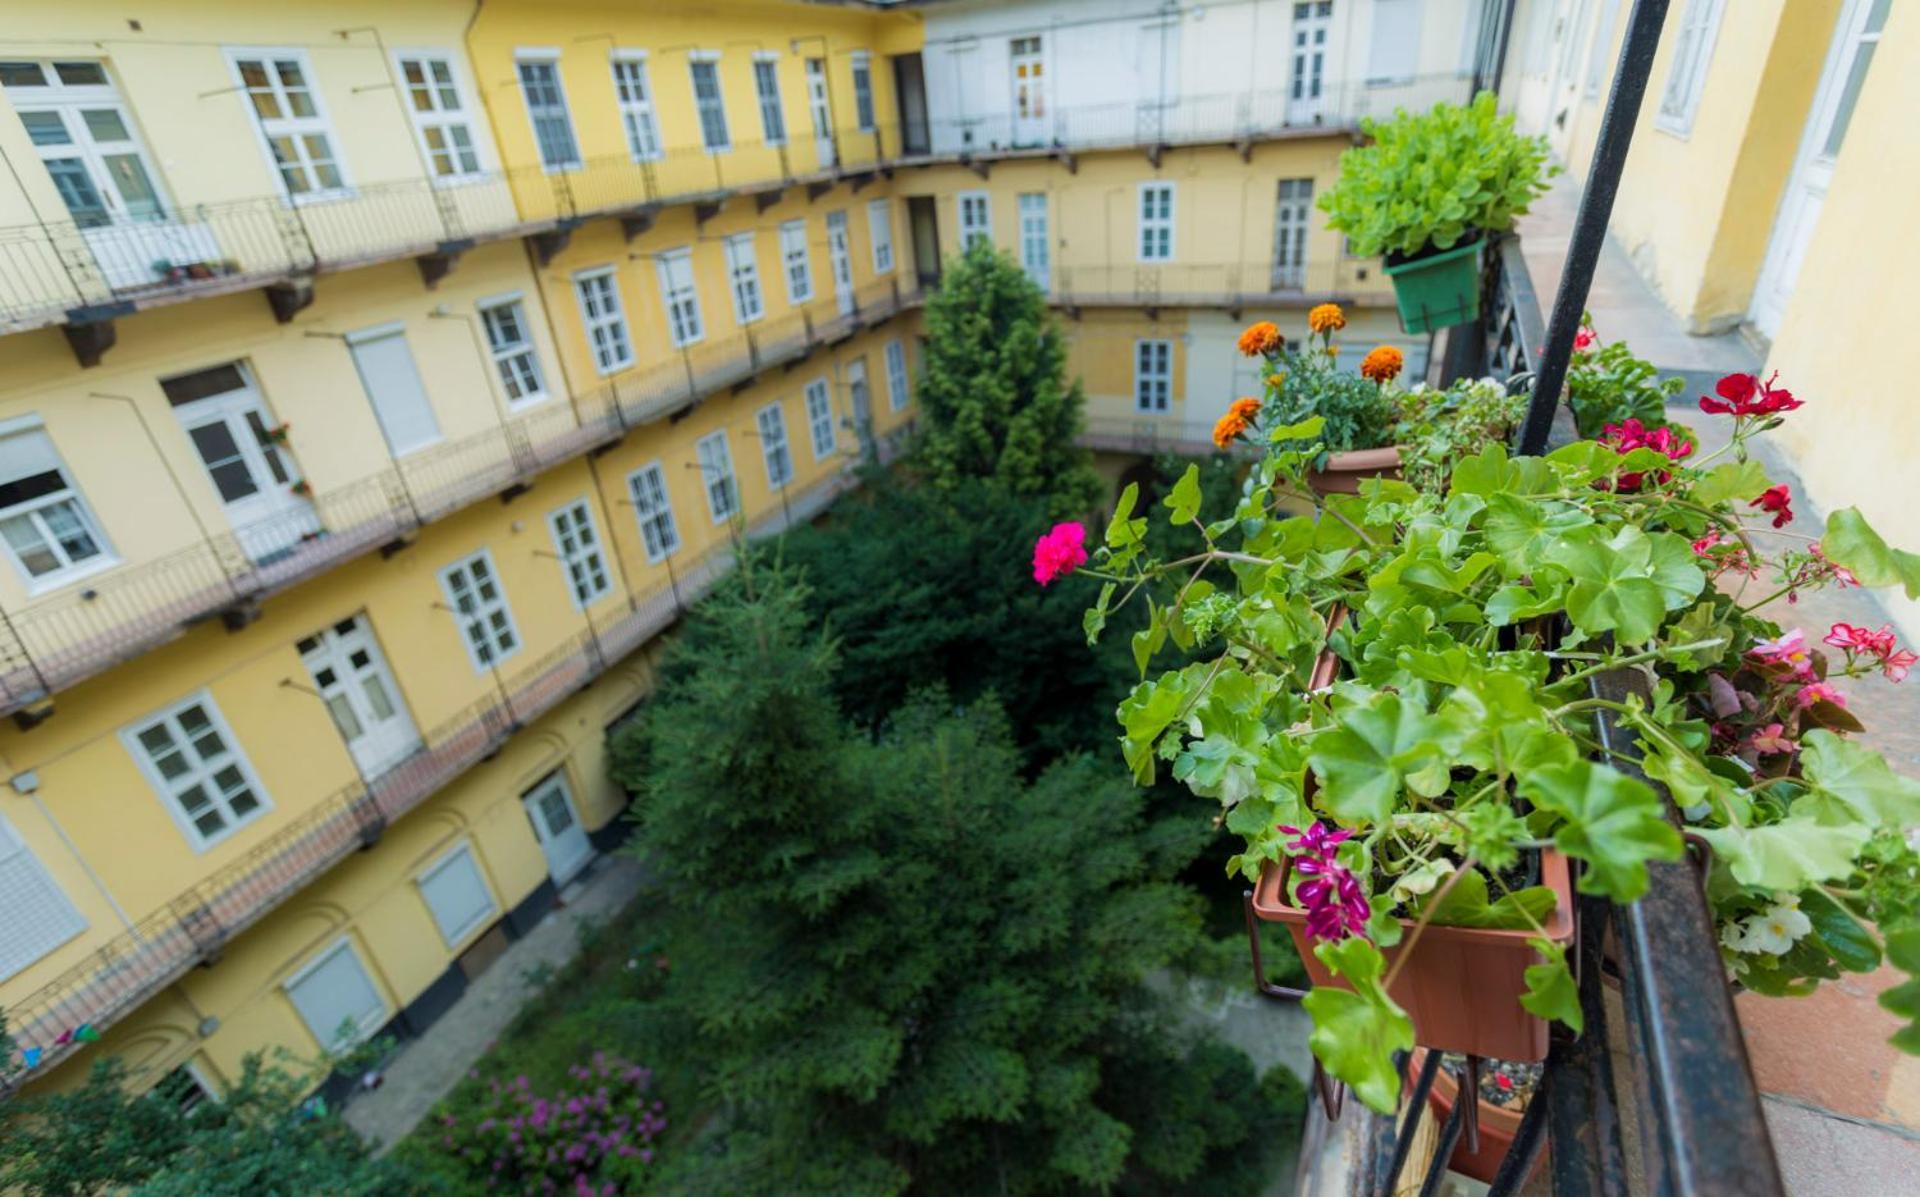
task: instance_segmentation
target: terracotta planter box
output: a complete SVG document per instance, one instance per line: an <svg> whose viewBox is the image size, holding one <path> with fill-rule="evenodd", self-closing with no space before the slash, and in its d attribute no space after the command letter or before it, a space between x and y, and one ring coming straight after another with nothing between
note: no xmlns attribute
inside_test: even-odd
<svg viewBox="0 0 1920 1197"><path fill-rule="evenodd" d="M1329 454L1325 466L1308 472L1307 481L1312 490L1318 494L1357 494L1362 480L1376 477L1401 478L1400 448L1391 446L1386 448L1335 453Z"/></svg>
<svg viewBox="0 0 1920 1197"><path fill-rule="evenodd" d="M1478 1107L1479 1150L1470 1152L1464 1132L1457 1141L1449 1161L1450 1170L1489 1184L1493 1181L1517 1134L1522 1114L1479 1100ZM1436 1125L1443 1125L1450 1116L1459 1095L1459 1082L1444 1065L1436 1073L1428 1098ZM1550 1155L1550 1148L1543 1144L1522 1186L1536 1176ZM1424 1063L1425 1051L1417 1048L1408 1064L1408 1076L1417 1075Z"/></svg>

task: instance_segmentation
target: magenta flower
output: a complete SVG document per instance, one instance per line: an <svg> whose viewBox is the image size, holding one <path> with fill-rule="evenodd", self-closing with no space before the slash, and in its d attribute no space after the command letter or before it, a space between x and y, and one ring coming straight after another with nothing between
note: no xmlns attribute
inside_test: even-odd
<svg viewBox="0 0 1920 1197"><path fill-rule="evenodd" d="M1330 941L1363 935L1372 910L1353 873L1336 859L1338 845L1352 836L1351 829L1331 831L1317 822L1305 830L1282 824L1277 829L1295 838L1287 845L1294 854L1293 868L1305 878L1296 888L1296 895L1307 912L1306 929L1311 939Z"/></svg>
<svg viewBox="0 0 1920 1197"><path fill-rule="evenodd" d="M1809 678L1813 676L1812 652L1805 642L1804 633L1799 629L1792 629L1775 640L1762 642L1749 649L1748 656L1755 661L1764 665L1788 667L1796 676Z"/></svg>
<svg viewBox="0 0 1920 1197"><path fill-rule="evenodd" d="M1036 541L1033 556L1033 577L1042 587L1060 577L1070 574L1089 559L1085 548L1086 528L1078 522L1063 522L1056 525Z"/></svg>

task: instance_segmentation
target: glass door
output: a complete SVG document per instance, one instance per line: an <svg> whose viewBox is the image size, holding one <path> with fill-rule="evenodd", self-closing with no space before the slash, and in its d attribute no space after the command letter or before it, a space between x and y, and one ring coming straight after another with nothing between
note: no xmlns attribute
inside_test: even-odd
<svg viewBox="0 0 1920 1197"><path fill-rule="evenodd" d="M578 817L566 780L562 774L556 772L538 784L524 796L523 803L534 831L549 865L550 876L556 886L563 885L579 873L593 855L591 843Z"/></svg>
<svg viewBox="0 0 1920 1197"><path fill-rule="evenodd" d="M1012 141L1016 147L1040 145L1045 139L1046 102L1042 40L1038 35L1012 39L1010 45L1010 60L1013 116Z"/></svg>
<svg viewBox="0 0 1920 1197"><path fill-rule="evenodd" d="M1332 6L1331 0L1302 0L1293 5L1287 120L1289 124L1316 124L1321 121L1324 109L1324 79Z"/></svg>
<svg viewBox="0 0 1920 1197"><path fill-rule="evenodd" d="M347 618L299 642L298 648L314 684L326 703L364 778L372 781L420 748L422 740L399 696L398 689L382 655L365 614Z"/></svg>
<svg viewBox="0 0 1920 1197"><path fill-rule="evenodd" d="M850 315L855 311L855 306L847 216L844 210L828 213L827 226L830 267L838 310L842 316Z"/></svg>
<svg viewBox="0 0 1920 1197"><path fill-rule="evenodd" d="M851 361L847 368L847 375L853 424L864 456L871 457L876 454L872 415L871 396L864 356Z"/></svg>
<svg viewBox="0 0 1920 1197"><path fill-rule="evenodd" d="M819 164L822 169L832 169L837 163L837 159L825 62L819 58L808 58L805 63L805 71L809 112L814 133Z"/></svg>
<svg viewBox="0 0 1920 1197"><path fill-rule="evenodd" d="M243 364L233 363L165 380L161 384L184 431L207 472L243 551L257 564L265 565L290 555L301 543L323 531L284 441L284 433L268 413Z"/></svg>

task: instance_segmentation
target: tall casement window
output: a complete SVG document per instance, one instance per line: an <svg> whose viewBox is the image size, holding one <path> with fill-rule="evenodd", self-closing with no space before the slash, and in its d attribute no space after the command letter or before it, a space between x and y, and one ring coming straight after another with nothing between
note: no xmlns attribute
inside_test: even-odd
<svg viewBox="0 0 1920 1197"><path fill-rule="evenodd" d="M1044 291L1050 289L1050 241L1048 196L1044 193L1023 193L1018 196L1019 242L1023 269L1031 280Z"/></svg>
<svg viewBox="0 0 1920 1197"><path fill-rule="evenodd" d="M804 220L791 220L780 224L779 235L783 271L790 303L796 306L810 301L814 294L806 225Z"/></svg>
<svg viewBox="0 0 1920 1197"><path fill-rule="evenodd" d="M650 564L657 564L678 549L680 542L672 510L663 466L655 461L628 476L629 495L642 534L646 555Z"/></svg>
<svg viewBox="0 0 1920 1197"><path fill-rule="evenodd" d="M810 383L805 387L804 396L813 453L816 461L824 461L833 455L836 449L835 430L829 386L823 377Z"/></svg>
<svg viewBox="0 0 1920 1197"><path fill-rule="evenodd" d="M645 55L641 53L617 52L610 62L617 102L630 154L635 161L653 160L661 156L661 143Z"/></svg>
<svg viewBox="0 0 1920 1197"><path fill-rule="evenodd" d="M546 398L543 374L531 338L523 301L516 295L481 301L479 311L489 350L509 406L516 409L534 404Z"/></svg>
<svg viewBox="0 0 1920 1197"><path fill-rule="evenodd" d="M718 52L696 51L690 57L691 84L705 148L710 152L722 152L731 148L718 70Z"/></svg>
<svg viewBox="0 0 1920 1197"><path fill-rule="evenodd" d="M194 848L202 851L271 809L264 789L211 696L203 692L123 729L120 737Z"/></svg>
<svg viewBox="0 0 1920 1197"><path fill-rule="evenodd" d="M891 201L884 199L875 199L868 204L868 218L872 243L873 269L876 274L891 273L895 264Z"/></svg>
<svg viewBox="0 0 1920 1197"><path fill-rule="evenodd" d="M720 430L696 442L697 463L705 488L711 517L715 524L724 523L740 511L738 487L725 431Z"/></svg>
<svg viewBox="0 0 1920 1197"><path fill-rule="evenodd" d="M767 145L785 145L786 133L777 73L778 54L756 54L753 63L753 72L764 139Z"/></svg>
<svg viewBox="0 0 1920 1197"><path fill-rule="evenodd" d="M727 237L723 244L728 269L731 294L737 321L744 326L762 318L765 310L757 267L753 233L745 232Z"/></svg>
<svg viewBox="0 0 1920 1197"><path fill-rule="evenodd" d="M775 402L760 410L756 416L757 433L760 441L770 487L776 490L787 485L792 480L793 470L783 410L779 403Z"/></svg>
<svg viewBox="0 0 1920 1197"><path fill-rule="evenodd" d="M103 535L45 431L38 427L18 427L12 432L0 432L0 534L15 565L36 589L59 585L113 563Z"/></svg>
<svg viewBox="0 0 1920 1197"><path fill-rule="evenodd" d="M402 54L397 60L410 114L435 178L455 179L480 173L481 162L469 115L450 56L434 54Z"/></svg>
<svg viewBox="0 0 1920 1197"><path fill-rule="evenodd" d="M870 53L859 51L851 55L851 69L858 131L870 133L876 129L876 118Z"/></svg>
<svg viewBox="0 0 1920 1197"><path fill-rule="evenodd" d="M903 410L910 401L909 376L904 344L898 339L886 343L883 354L889 397L890 410L897 412Z"/></svg>
<svg viewBox="0 0 1920 1197"><path fill-rule="evenodd" d="M1174 184L1166 182L1141 183L1139 190L1139 259L1144 262L1160 262L1172 260L1174 251Z"/></svg>
<svg viewBox="0 0 1920 1197"><path fill-rule="evenodd" d="M548 172L579 169L581 162L556 58L521 56L516 59L516 69L522 98L527 110L543 166Z"/></svg>
<svg viewBox="0 0 1920 1197"><path fill-rule="evenodd" d="M17 113L72 219L82 228L162 220L166 209L158 185L158 176L102 63L89 61L0 61L0 85Z"/></svg>
<svg viewBox="0 0 1920 1197"><path fill-rule="evenodd" d="M1303 289L1305 281L1307 238L1312 214L1313 179L1279 179L1278 186L1275 225L1275 247L1271 285L1275 291Z"/></svg>
<svg viewBox="0 0 1920 1197"><path fill-rule="evenodd" d="M682 347L701 341L704 336L704 328L695 282L690 248L681 248L661 254L655 259L663 303L668 318L670 337L675 348Z"/></svg>
<svg viewBox="0 0 1920 1197"><path fill-rule="evenodd" d="M313 84L310 67L303 50L269 50L258 52L230 51L231 59L285 193L295 200L338 192L345 187L345 177L336 154L334 137Z"/></svg>
<svg viewBox="0 0 1920 1197"><path fill-rule="evenodd" d="M577 273L573 280L582 315L583 324L598 372L604 376L632 365L634 356L615 277L615 268L608 266Z"/></svg>
<svg viewBox="0 0 1920 1197"><path fill-rule="evenodd" d="M583 609L596 599L610 591L612 586L598 531L588 501L582 498L549 513L548 523L576 608Z"/></svg>
<svg viewBox="0 0 1920 1197"><path fill-rule="evenodd" d="M981 191L960 192L956 197L961 251L966 252L979 242L991 243L991 231L989 197L987 192Z"/></svg>
<svg viewBox="0 0 1920 1197"><path fill-rule="evenodd" d="M8 916L0 921L0 981L6 981L85 929L88 924L5 817L0 815L0 899Z"/></svg>
<svg viewBox="0 0 1920 1197"><path fill-rule="evenodd" d="M1687 0L1681 19L1656 121L1656 127L1681 135L1689 134L1700 101L1725 0Z"/></svg>
<svg viewBox="0 0 1920 1197"><path fill-rule="evenodd" d="M476 672L483 672L498 665L519 651L521 641L490 552L484 550L443 570L439 577Z"/></svg>
<svg viewBox="0 0 1920 1197"><path fill-rule="evenodd" d="M1172 342L1164 339L1144 339L1136 341L1135 370L1136 410L1143 413L1164 413L1170 409L1172 385Z"/></svg>

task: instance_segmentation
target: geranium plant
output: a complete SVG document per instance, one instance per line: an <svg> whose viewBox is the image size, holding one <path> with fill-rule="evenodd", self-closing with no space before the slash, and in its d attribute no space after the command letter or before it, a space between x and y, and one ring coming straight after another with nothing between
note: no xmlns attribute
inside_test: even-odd
<svg viewBox="0 0 1920 1197"><path fill-rule="evenodd" d="M1615 427L1539 458L1514 458L1497 442L1452 463L1444 488L1373 479L1355 496L1325 496L1312 515L1290 515L1324 426L1318 417L1286 424L1254 412L1244 433L1265 446L1234 511L1204 511L1193 470L1166 496L1164 519L1200 530L1206 550L1174 561L1151 559L1133 486L1084 566L1070 552L1048 558L1103 582L1084 624L1091 641L1128 601L1148 608L1132 646L1143 680L1118 709L1125 760L1142 783L1162 769L1223 808L1225 824L1246 842L1229 867L1253 879L1288 862L1289 901L1303 909L1314 956L1338 982L1309 993L1313 1053L1368 1106L1390 1112L1399 1094L1392 1054L1416 1043L1417 1029L1391 991L1432 926L1530 930L1537 957L1516 1000L1530 1012L1581 1030L1579 998L1561 946L1545 935L1535 859L1549 848L1576 863L1578 891L1626 903L1647 891L1649 861L1680 859L1683 828L1712 846L1707 889L1729 978L1764 993L1793 994L1884 960L1920 972L1920 860L1906 836L1920 821L1920 787L1856 741L1841 679L1902 679L1916 660L1892 630L1835 625L1816 636L1772 622L1770 604L1820 586L1900 586L1920 597L1920 556L1890 549L1851 508L1786 552L1763 551L1751 527L1792 523L1791 497L1746 451L1750 438L1799 404L1786 390L1744 374L1724 379L1703 408L1734 423L1727 447L1700 454L1683 430ZM1672 795L1678 821L1654 789L1614 766L1593 722L1605 710L1635 737L1645 771ZM1920 1052L1920 981L1907 981L1881 1001L1911 1023L1895 1042ZM1595 693L1593 678L1620 669L1649 674L1651 699L1615 700ZM1337 657L1341 680L1316 689L1308 681L1324 653ZM1153 661L1171 639L1192 663L1156 672Z"/></svg>

